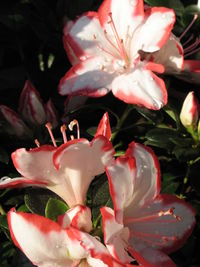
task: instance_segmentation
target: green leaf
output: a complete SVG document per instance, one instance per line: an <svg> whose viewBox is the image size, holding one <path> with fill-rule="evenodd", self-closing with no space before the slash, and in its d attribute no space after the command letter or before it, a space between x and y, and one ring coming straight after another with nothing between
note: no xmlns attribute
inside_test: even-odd
<svg viewBox="0 0 200 267"><path fill-rule="evenodd" d="M52 197L56 197L56 195L52 192L46 189L38 188L34 188L32 189L28 189L27 192L28 192L24 197L25 204L29 210L30 211L33 213L39 214L40 215L45 216L45 211L48 200Z"/></svg>
<svg viewBox="0 0 200 267"><path fill-rule="evenodd" d="M184 9L184 6L180 0L145 0L146 3L152 6L162 6L174 9L177 14L180 15L181 15Z"/></svg>
<svg viewBox="0 0 200 267"><path fill-rule="evenodd" d="M54 198L50 198L47 203L45 210L45 216L50 219L56 221L57 221L57 217L60 215L64 214L69 208L67 204L66 204L62 201Z"/></svg>
<svg viewBox="0 0 200 267"><path fill-rule="evenodd" d="M9 157L7 151L2 148L0 148L0 162L7 164L8 164L9 160Z"/></svg>
<svg viewBox="0 0 200 267"><path fill-rule="evenodd" d="M7 215L0 215L0 227L5 229L8 230L8 224L7 219Z"/></svg>

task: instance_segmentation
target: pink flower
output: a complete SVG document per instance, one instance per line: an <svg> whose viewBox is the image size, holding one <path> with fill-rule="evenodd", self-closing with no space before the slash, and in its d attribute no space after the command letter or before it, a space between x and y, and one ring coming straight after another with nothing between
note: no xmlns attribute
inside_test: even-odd
<svg viewBox="0 0 200 267"><path fill-rule="evenodd" d="M40 147L32 149L28 151L24 148L18 149L12 153L13 164L22 177L12 179L4 177L0 184L0 188L13 187L28 186L32 185L36 186L45 187L56 193L71 207L79 204L84 205L86 198L86 194L89 186L94 177L104 172L105 170L105 165L112 162L114 153L114 150L111 143L108 139L109 135L106 130L102 134L102 126L101 129L97 131L95 138L90 142L86 139L82 138L67 141L64 134L64 144L58 147L56 145L55 140L53 140L55 146L48 145L44 145ZM107 129L107 123L105 123L105 128ZM102 120L99 125L102 125ZM108 116L106 113L104 116Z"/></svg>
<svg viewBox="0 0 200 267"><path fill-rule="evenodd" d="M182 107L180 115L180 119L185 128L193 127L191 128L193 128L197 126L197 122L199 118L199 103L197 99L196 99L193 91L191 92L189 92L184 101Z"/></svg>
<svg viewBox="0 0 200 267"><path fill-rule="evenodd" d="M125 266L113 259L104 245L88 234L80 231L74 227L70 227L63 229L59 224L44 217L34 214L19 212L14 211L16 210L11 210L8 214L8 222L12 240L15 244L29 259L33 264L39 267L47 267L51 266L64 267L68 266L73 267L82 267L86 266L91 267L97 267L95 266L103 267L107 266L112 267L121 267Z"/></svg>
<svg viewBox="0 0 200 267"><path fill-rule="evenodd" d="M145 266L164 267L172 267L176 266L167 255L167 254L179 249L190 235L195 224L195 213L191 206L182 200L174 196L166 194L160 194L160 188L161 184L159 163L154 154L150 149L142 145L132 142L126 152L125 157L118 158L115 162L106 168L110 187L110 191L114 205L114 212L109 208L103 208L102 211L104 230L104 241L112 255L117 259L121 258L125 264L130 261L127 251L140 263Z"/></svg>
<svg viewBox="0 0 200 267"><path fill-rule="evenodd" d="M73 95L80 94L95 97L103 96L111 91L118 98L128 103L146 107L152 109L159 109L167 103L167 92L163 80L159 78L153 72L163 73L164 69L162 65L150 62L143 57L143 52L152 53L160 50L167 41L173 27L175 20L175 15L173 10L162 7L155 7L144 11L143 0L124 0L122 6L120 0L104 0L97 13L93 11L83 15L75 21L73 25L67 25L64 38L65 48L73 66L60 81L59 92L63 95Z"/></svg>

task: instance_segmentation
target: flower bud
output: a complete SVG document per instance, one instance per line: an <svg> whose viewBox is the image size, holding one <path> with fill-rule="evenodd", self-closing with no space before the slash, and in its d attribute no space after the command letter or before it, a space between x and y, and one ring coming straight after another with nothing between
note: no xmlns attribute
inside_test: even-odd
<svg viewBox="0 0 200 267"><path fill-rule="evenodd" d="M8 125L9 126L5 129L11 134L13 134L19 137L23 137L28 134L28 135L30 134L30 130L28 128L24 123L23 121L17 113L8 107L4 105L0 105L0 111L2 116L7 123Z"/></svg>
<svg viewBox="0 0 200 267"><path fill-rule="evenodd" d="M26 82L23 90L20 97L19 107L19 111L22 115L25 120L30 124L41 125L45 123L46 121L46 116L45 111L43 106L42 101L38 92L28 80Z"/></svg>
<svg viewBox="0 0 200 267"><path fill-rule="evenodd" d="M52 127L55 128L58 126L58 116L57 111L52 101L51 100L50 98L46 104L45 108L47 121L51 123Z"/></svg>
<svg viewBox="0 0 200 267"><path fill-rule="evenodd" d="M197 99L195 98L193 90L191 93L190 91L184 101L181 111L180 115L180 119L185 128L189 128L192 127L192 128L196 127L197 122L199 117L199 104Z"/></svg>

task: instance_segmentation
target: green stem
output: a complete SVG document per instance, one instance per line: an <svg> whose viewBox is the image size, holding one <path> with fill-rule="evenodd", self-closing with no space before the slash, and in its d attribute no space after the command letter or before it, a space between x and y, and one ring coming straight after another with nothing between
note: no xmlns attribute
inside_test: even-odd
<svg viewBox="0 0 200 267"><path fill-rule="evenodd" d="M2 215L6 215L6 213L3 208L1 204L0 205L0 214Z"/></svg>
<svg viewBox="0 0 200 267"><path fill-rule="evenodd" d="M113 142L119 132L121 127L126 119L133 108L133 106L131 105L127 105L127 106L122 115L120 119L118 120L116 128L113 134L112 135L112 140Z"/></svg>

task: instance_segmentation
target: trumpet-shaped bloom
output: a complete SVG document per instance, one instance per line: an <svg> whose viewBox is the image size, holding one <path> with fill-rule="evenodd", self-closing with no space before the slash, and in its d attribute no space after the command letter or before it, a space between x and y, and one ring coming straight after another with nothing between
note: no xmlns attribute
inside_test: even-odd
<svg viewBox="0 0 200 267"><path fill-rule="evenodd" d="M24 186L30 186L31 184L35 186L46 187L57 194L71 207L78 204L84 205L86 198L86 194L89 186L94 177L104 172L106 165L112 162L114 153L114 150L110 141L104 136L110 136L105 129L104 134L100 130L97 131L96 137L90 142L86 139L82 138L71 140L58 147L47 145L32 149L28 151L24 148L19 149L12 153L12 159L15 167L22 177L12 179L4 177L3 178L0 183L0 188ZM102 120L99 124L102 125ZM106 129L108 124L105 124Z"/></svg>
<svg viewBox="0 0 200 267"><path fill-rule="evenodd" d="M65 30L64 42L67 53L73 65L74 65L60 81L59 92L63 95L73 95L80 94L95 97L100 97L112 91L115 96L125 102L142 106L152 109L159 109L167 103L167 94L164 81L157 76L152 72L162 73L165 69L162 65L150 62L143 57L143 53L152 53L161 49L168 39L175 21L175 15L172 9L155 7L144 11L143 0L124 0L122 6L120 0L104 0L98 11L99 12L90 12L82 16L73 23L68 24Z"/></svg>
<svg viewBox="0 0 200 267"><path fill-rule="evenodd" d="M112 258L105 246L88 234L80 231L75 228L71 227L64 229L57 223L39 215L19 212L12 210L8 214L8 223L12 239L17 247L26 255L33 264L39 267L47 267L51 266L60 267L82 267L86 266L91 267L123 267L123 265ZM28 238L24 238L24 236L28 236Z"/></svg>
<svg viewBox="0 0 200 267"><path fill-rule="evenodd" d="M195 213L191 206L177 197L166 194L160 194L160 171L159 164L154 154L149 148L133 142L129 146L124 158L119 158L111 165L106 168L110 186L110 190L114 205L114 214L111 209L105 208L102 213L104 224L105 242L109 247L114 248L114 255L118 258L120 254L124 254L124 261L128 261L128 256L127 251L140 263L146 266L173 267L175 265L167 255L181 247L191 233L195 223ZM118 246L114 247L117 239ZM122 233L122 226L125 227ZM122 248L124 248L124 252L121 252ZM111 227L114 230L110 231Z"/></svg>

